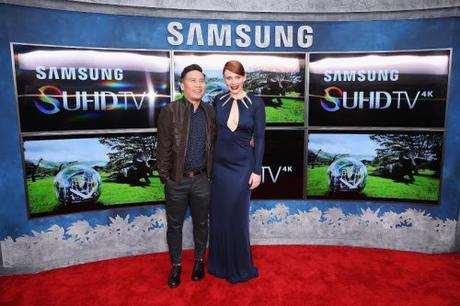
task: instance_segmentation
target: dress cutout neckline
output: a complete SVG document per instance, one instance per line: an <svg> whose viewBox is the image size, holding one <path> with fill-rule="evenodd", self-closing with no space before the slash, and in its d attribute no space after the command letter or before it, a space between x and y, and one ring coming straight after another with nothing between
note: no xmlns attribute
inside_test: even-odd
<svg viewBox="0 0 460 306"><path fill-rule="evenodd" d="M224 100L223 104L222 102L222 107L224 107L229 101L233 100L232 104L227 121L227 127L228 127L230 131L234 132L238 128L239 118L239 111L238 102L240 102L248 109L249 109L249 105L252 105L252 101L248 96L245 92L245 94L241 99L237 99L233 98L230 94L230 92L227 93L221 96L219 100Z"/></svg>
<svg viewBox="0 0 460 306"><path fill-rule="evenodd" d="M237 129L239 121L239 114L238 101L237 99L233 99L232 105L230 110L227 122L227 127L233 132Z"/></svg>

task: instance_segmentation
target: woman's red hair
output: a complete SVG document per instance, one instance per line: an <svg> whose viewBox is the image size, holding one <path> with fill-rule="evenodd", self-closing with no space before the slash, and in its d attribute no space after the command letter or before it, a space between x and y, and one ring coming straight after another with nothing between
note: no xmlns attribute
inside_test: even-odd
<svg viewBox="0 0 460 306"><path fill-rule="evenodd" d="M241 76L245 76L245 70L243 66L239 61L235 60L231 60L226 63L223 68L223 73L227 70L231 72L235 73Z"/></svg>

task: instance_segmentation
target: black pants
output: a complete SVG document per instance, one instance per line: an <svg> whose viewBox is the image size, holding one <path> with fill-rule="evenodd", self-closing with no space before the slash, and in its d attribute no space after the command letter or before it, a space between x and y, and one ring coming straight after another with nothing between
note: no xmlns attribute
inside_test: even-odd
<svg viewBox="0 0 460 306"><path fill-rule="evenodd" d="M174 265L181 263L182 247L182 232L184 219L187 208L190 204L193 226L193 233L195 248L195 259L202 259L204 256L208 238L208 218L210 191L210 185L206 172L193 177L184 177L179 184L169 179L165 186L167 226L167 240L171 261Z"/></svg>

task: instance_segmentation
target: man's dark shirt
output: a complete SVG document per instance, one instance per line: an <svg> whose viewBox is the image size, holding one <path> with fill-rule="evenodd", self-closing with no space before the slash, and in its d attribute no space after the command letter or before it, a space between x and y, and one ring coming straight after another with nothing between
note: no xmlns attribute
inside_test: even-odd
<svg viewBox="0 0 460 306"><path fill-rule="evenodd" d="M206 152L206 118L205 113L201 105L202 101L196 111L194 111L192 106L190 117L190 122L188 139L185 158L184 171L197 170L201 170L206 168L206 163L207 159Z"/></svg>

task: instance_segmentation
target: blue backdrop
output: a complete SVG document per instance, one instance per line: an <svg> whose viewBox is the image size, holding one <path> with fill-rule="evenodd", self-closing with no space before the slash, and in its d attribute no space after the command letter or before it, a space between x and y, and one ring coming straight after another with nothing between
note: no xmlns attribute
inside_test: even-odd
<svg viewBox="0 0 460 306"><path fill-rule="evenodd" d="M253 29L257 25L292 25L295 29L301 25L310 25L313 29L313 45L306 50L295 45L291 48L275 47L273 43L263 50L252 45L243 51L311 52L316 51L371 51L404 50L439 48L453 48L444 149L440 204L434 205L362 201L325 201L321 200L293 201L283 201L290 211L305 210L315 207L325 210L334 207L340 207L344 213L357 214L363 209L370 207L374 211L380 208L380 213L391 211L398 213L410 208L422 209L436 218L457 220L460 201L460 185L457 180L460 169L460 156L457 151L460 146L460 124L458 120L460 116L460 102L456 96L459 89L460 79L459 33L460 18L387 21L313 22L226 21L161 18L81 13L6 5L0 5L0 63L1 75L0 88L1 92L0 113L0 240L8 236L15 238L22 235L28 235L33 231L44 231L54 224L67 227L77 220L87 220L91 226L107 224L109 216L119 215L123 217L128 215L132 218L139 214L148 214L154 211L154 207L134 207L30 219L27 210L21 154L21 150L10 46L11 42L73 46L119 48L178 50L205 50L242 51L234 42L228 47L188 45L172 46L167 41L167 24L172 21L180 21L186 30L191 22L198 22L205 28L208 23L237 25L245 23ZM280 201L253 201L252 209L273 207Z"/></svg>

